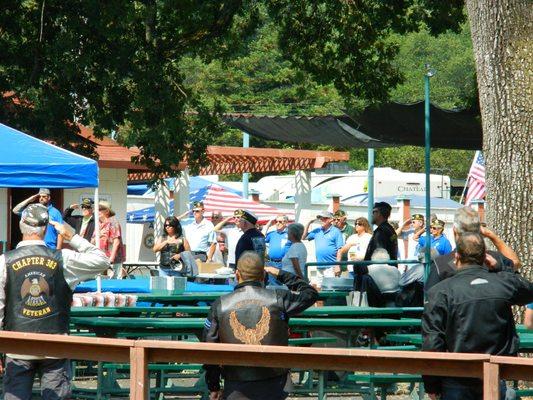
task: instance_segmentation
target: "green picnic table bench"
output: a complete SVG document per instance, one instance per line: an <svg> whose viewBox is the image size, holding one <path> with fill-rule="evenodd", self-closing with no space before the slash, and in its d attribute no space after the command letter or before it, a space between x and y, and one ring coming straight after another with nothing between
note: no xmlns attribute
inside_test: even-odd
<svg viewBox="0 0 533 400"><path fill-rule="evenodd" d="M151 332L159 331L163 333L181 333L202 330L205 322L205 318L170 318L122 317L71 317L71 323L75 326L97 330L99 327L101 332L106 332L110 335L114 336L117 332L128 330L143 332L147 331ZM339 329L370 327L407 327L420 326L421 322L420 319L407 318L401 319L375 318L347 319L349 318L309 318L298 317L290 319L289 326L296 328L313 328L322 329L326 328Z"/></svg>
<svg viewBox="0 0 533 400"><path fill-rule="evenodd" d="M422 345L422 334L404 334L392 333L387 335L386 334L386 339L391 342L409 344L420 346ZM518 334L520 341L520 352L529 352L533 351L533 333L523 333L519 332Z"/></svg>
<svg viewBox="0 0 533 400"><path fill-rule="evenodd" d="M124 316L167 315L173 317L177 314L183 314L203 316L207 316L210 306L202 306L183 305L179 306L168 306L164 307L150 306L126 307L77 307L71 309L71 317L97 316ZM331 318L344 316L349 317L356 317L369 316L367 317L390 316L421 315L423 310L421 307L401 308L390 307L386 308L343 306L325 306L321 307L311 307L304 311L300 316L307 317L324 317Z"/></svg>
<svg viewBox="0 0 533 400"><path fill-rule="evenodd" d="M188 293L168 295L142 293L137 295L137 302L148 302L154 304L179 305L185 303L210 302L215 300L223 295L230 293L231 292L188 292ZM345 298L348 294L348 292L340 291L319 291L319 300L324 300L336 298Z"/></svg>
<svg viewBox="0 0 533 400"><path fill-rule="evenodd" d="M120 315L120 308L116 307L73 307L70 311L70 316L83 317L106 316L116 316Z"/></svg>

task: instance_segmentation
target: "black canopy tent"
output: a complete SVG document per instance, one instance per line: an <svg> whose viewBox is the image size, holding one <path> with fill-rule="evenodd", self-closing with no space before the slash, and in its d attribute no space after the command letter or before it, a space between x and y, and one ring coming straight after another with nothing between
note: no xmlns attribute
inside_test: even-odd
<svg viewBox="0 0 533 400"><path fill-rule="evenodd" d="M251 114L227 114L225 120L227 124L255 136L270 140L329 145L337 147L372 148L392 147L402 145L424 146L424 102L409 104L390 102L377 105L369 106L358 114L333 116L259 116ZM473 110L446 110L431 104L431 147L438 148L477 150L482 147L482 130L479 114Z"/></svg>

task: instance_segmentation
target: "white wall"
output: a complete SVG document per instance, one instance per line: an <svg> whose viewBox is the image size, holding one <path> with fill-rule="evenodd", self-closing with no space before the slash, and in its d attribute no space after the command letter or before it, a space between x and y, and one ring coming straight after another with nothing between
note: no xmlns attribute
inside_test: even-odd
<svg viewBox="0 0 533 400"><path fill-rule="evenodd" d="M116 217L121 226L124 243L128 248L127 237L127 226L126 222L127 202L127 169L101 168L99 171L99 192L100 200L105 200L110 201L112 208L116 213ZM84 188L80 189L64 189L64 201L63 203L65 208L74 203L80 203L82 198L87 197L94 198L94 188Z"/></svg>

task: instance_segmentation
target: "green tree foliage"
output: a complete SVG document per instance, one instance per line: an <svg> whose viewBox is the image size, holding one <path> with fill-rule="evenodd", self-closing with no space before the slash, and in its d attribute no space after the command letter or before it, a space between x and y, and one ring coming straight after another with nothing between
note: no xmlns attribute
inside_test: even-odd
<svg viewBox="0 0 533 400"><path fill-rule="evenodd" d="M311 75L295 68L282 55L278 45L278 30L272 22L266 22L249 42L241 53L228 60L205 63L199 58L185 58L182 64L182 70L186 76L185 83L208 104L218 100L228 112L249 113L264 115L320 115L341 113L345 106L345 100L331 84L323 85L316 82ZM422 82L424 62L430 60L438 72L432 82L432 101L441 107L450 108L467 104L466 100L475 92L474 69L471 43L467 26L458 33L448 32L436 38L430 35L427 29L404 35L393 35L387 40L397 43L399 51L393 62L405 80L391 92L391 99L401 102L414 102L423 99L423 87ZM376 166L388 166L405 171L424 172L424 149L416 147L406 146L386 149L378 149L376 153ZM454 177L464 178L470 165L473 152L453 150L433 150L432 166L437 170L442 170ZM251 145L259 147L280 147L326 149L330 147L290 143L268 142L259 138L251 137ZM367 163L366 149L350 149L350 166L356 169L366 169ZM242 133L235 130L230 130L225 134L215 139L216 144L238 146L242 145ZM359 108L364 105L364 101L358 101Z"/></svg>
<svg viewBox="0 0 533 400"><path fill-rule="evenodd" d="M206 161L205 146L224 130L219 118L221 109L217 104L205 105L197 95L182 84L184 78L178 63L186 55L222 56L226 45L234 44L240 35L246 35L256 21L256 7L237 0L211 2L146 0L142 1L118 0L101 1L91 0L62 1L58 0L4 0L0 17L0 104L0 117L3 122L42 137L48 137L65 146L76 142L77 123L93 126L98 137L117 129L122 141L128 145L137 145L142 153L138 159L157 173L168 171L186 156L193 171Z"/></svg>
<svg viewBox="0 0 533 400"><path fill-rule="evenodd" d="M433 40L424 26L426 21L431 32L443 32L447 26L457 28L464 18L458 1L414 0L395 2L325 0L312 2L303 0L245 1L230 0L213 2L162 0L126 1L75 0L68 2L53 0L4 0L0 20L0 120L20 129L87 152L92 150L85 142L76 140L77 123L92 126L98 137L116 131L123 144L139 146L141 153L139 160L158 173L167 172L185 156L194 170L206 162L205 147L209 144L241 145L240 133L226 130L219 119L222 111L288 115L328 114L390 97L404 102L421 98L420 68L424 62L438 60L435 65L439 70L433 89L437 103L446 106L461 105L472 84L471 53L465 32ZM411 157L393 157L395 151L412 153L418 150L391 149L379 151L377 159L397 168L417 170L417 162L397 164L398 158L419 159ZM357 168L365 167L365 151L353 149L352 165ZM289 146L251 138L254 146ZM296 144L296 148L314 148L305 144ZM420 33L404 34L422 29Z"/></svg>

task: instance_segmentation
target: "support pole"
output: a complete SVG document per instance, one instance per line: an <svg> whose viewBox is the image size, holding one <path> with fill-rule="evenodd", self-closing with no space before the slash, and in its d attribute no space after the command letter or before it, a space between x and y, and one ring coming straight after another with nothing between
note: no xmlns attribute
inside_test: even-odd
<svg viewBox="0 0 533 400"><path fill-rule="evenodd" d="M189 187L190 181L189 171L186 167L175 180L174 187L174 208L173 215L177 217L189 209L190 195Z"/></svg>
<svg viewBox="0 0 533 400"><path fill-rule="evenodd" d="M95 246L100 249L100 231L99 210L99 187L96 187L94 191L94 206L93 204L94 209L95 229L94 227Z"/></svg>
<svg viewBox="0 0 533 400"><path fill-rule="evenodd" d="M430 196L431 192L430 185L430 164L431 166L430 157L431 143L430 120L430 78L435 74L434 70L430 68L429 64L426 64L426 71L424 79L425 87L425 187L426 191L425 206L425 218L426 224L425 243L426 241L425 250L425 271L424 282L426 282L428 277L431 260L431 246L430 225L431 203Z"/></svg>
<svg viewBox="0 0 533 400"><path fill-rule="evenodd" d="M311 204L311 172L303 170L297 170L295 173L295 200L294 204L295 210L295 221L300 221L303 216L303 210L308 209Z"/></svg>
<svg viewBox="0 0 533 400"><path fill-rule="evenodd" d="M243 193L243 197L247 199L249 194L249 187L248 189L249 183L249 174L250 173L246 172L242 174ZM249 134L243 131L243 148L249 148Z"/></svg>
<svg viewBox="0 0 533 400"><path fill-rule="evenodd" d="M367 213L368 221L372 227L372 213L374 202L374 173L375 153L375 149L369 148L367 152L368 156L367 188L368 192L367 203Z"/></svg>
<svg viewBox="0 0 533 400"><path fill-rule="evenodd" d="M154 227L154 231L156 235L160 234L163 230L164 221L167 216L169 216L170 198L170 192L167 184L165 180L161 180L161 181L157 183L157 187L155 191L155 200L154 198L155 206Z"/></svg>

